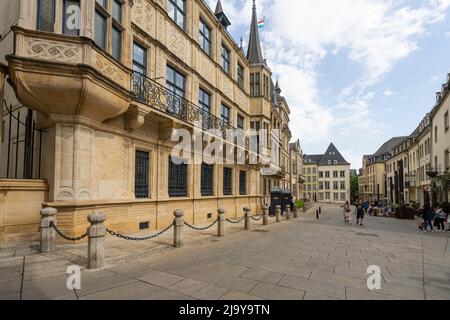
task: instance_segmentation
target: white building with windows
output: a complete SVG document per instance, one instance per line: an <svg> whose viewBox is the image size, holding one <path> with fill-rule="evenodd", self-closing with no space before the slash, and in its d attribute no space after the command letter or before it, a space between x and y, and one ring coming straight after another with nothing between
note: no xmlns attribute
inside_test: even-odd
<svg viewBox="0 0 450 320"><path fill-rule="evenodd" d="M312 186L309 188L307 180L304 198L308 200L323 203L344 203L350 200L350 163L347 162L332 142L326 152L321 155L304 155L304 170L310 169L309 173L315 172L315 176L311 177ZM308 178L308 170L304 173Z"/></svg>

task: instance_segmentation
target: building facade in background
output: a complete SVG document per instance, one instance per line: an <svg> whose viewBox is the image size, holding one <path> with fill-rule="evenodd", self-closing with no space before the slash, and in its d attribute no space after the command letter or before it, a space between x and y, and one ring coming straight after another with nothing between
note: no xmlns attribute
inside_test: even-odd
<svg viewBox="0 0 450 320"><path fill-rule="evenodd" d="M350 200L350 163L347 162L332 142L325 153L320 155L303 155L304 167L304 174L306 179L304 193L304 198L308 201L312 201L322 203L344 203Z"/></svg>

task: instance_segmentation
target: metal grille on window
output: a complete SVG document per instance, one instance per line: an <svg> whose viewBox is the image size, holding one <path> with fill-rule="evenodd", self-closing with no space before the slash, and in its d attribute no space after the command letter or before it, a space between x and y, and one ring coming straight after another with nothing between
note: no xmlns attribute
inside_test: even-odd
<svg viewBox="0 0 450 320"><path fill-rule="evenodd" d="M212 196L213 194L213 165L202 164L201 169L201 192L202 196Z"/></svg>
<svg viewBox="0 0 450 320"><path fill-rule="evenodd" d="M173 162L171 156L169 159L169 197L187 197L187 164L183 163L178 159L177 159L176 163Z"/></svg>
<svg viewBox="0 0 450 320"><path fill-rule="evenodd" d="M230 168L224 168L223 187L223 194L227 196L228 195L232 195L232 169Z"/></svg>
<svg viewBox="0 0 450 320"><path fill-rule="evenodd" d="M38 8L37 21L37 30L50 32L54 32L55 14L55 0L38 0L38 5L37 10Z"/></svg>
<svg viewBox="0 0 450 320"><path fill-rule="evenodd" d="M136 155L135 180L135 198L149 198L149 152L136 151Z"/></svg>
<svg viewBox="0 0 450 320"><path fill-rule="evenodd" d="M246 195L246 172L244 171L240 171L239 180L239 187L240 195Z"/></svg>

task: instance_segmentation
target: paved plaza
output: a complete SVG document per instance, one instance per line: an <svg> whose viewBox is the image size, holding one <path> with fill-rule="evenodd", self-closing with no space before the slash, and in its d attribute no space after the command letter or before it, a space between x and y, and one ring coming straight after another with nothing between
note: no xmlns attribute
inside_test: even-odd
<svg viewBox="0 0 450 320"><path fill-rule="evenodd" d="M55 254L41 255L36 250L36 244L4 247L0 251L0 299L232 299L308 300L315 299L381 299L385 300L406 299L450 299L450 250L448 240L450 233L421 233L417 227L418 221L397 220L392 218L366 217L365 226L347 225L343 224L342 209L332 206L324 206L319 220L315 219L315 209L300 214L298 219L276 223L272 217L269 226L263 227L261 222L253 222L252 231L244 231L243 225L227 225L225 238L218 239L215 235L216 228L201 232L185 229L185 246L177 249L171 247L171 231L157 239L143 242L127 241L110 237L106 239L106 252L107 268L95 271L86 270L86 243L58 245ZM382 281L380 290L368 291L366 269L370 264L381 267ZM74 264L81 265L81 290L67 290L67 266Z"/></svg>

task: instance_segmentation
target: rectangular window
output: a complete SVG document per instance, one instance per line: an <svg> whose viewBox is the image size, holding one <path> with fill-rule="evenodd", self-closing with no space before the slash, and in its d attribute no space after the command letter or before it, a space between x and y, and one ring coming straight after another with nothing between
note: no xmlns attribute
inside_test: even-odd
<svg viewBox="0 0 450 320"><path fill-rule="evenodd" d="M147 49L135 42L133 45L133 71L138 72L144 75L148 74L147 73Z"/></svg>
<svg viewBox="0 0 450 320"><path fill-rule="evenodd" d="M119 23L123 22L122 21L122 4L121 2L117 0L113 0L112 5L112 17Z"/></svg>
<svg viewBox="0 0 450 320"><path fill-rule="evenodd" d="M68 19L77 11L74 10L80 10L80 0L64 0L63 5L63 12L62 29L64 34L69 35L75 36L79 36L79 26L72 26L72 21Z"/></svg>
<svg viewBox="0 0 450 320"><path fill-rule="evenodd" d="M149 152L136 151L135 160L135 197L139 199L142 198L149 198Z"/></svg>
<svg viewBox="0 0 450 320"><path fill-rule="evenodd" d="M222 47L221 53L222 59L222 67L225 72L229 74L230 72L230 52L223 44Z"/></svg>
<svg viewBox="0 0 450 320"><path fill-rule="evenodd" d="M340 177L343 178L345 178L345 171L341 171L340 173Z"/></svg>
<svg viewBox="0 0 450 320"><path fill-rule="evenodd" d="M251 73L250 76L250 96L255 96L255 78L254 73Z"/></svg>
<svg viewBox="0 0 450 320"><path fill-rule="evenodd" d="M237 119L237 128L243 130L244 130L244 117L242 115L238 114Z"/></svg>
<svg viewBox="0 0 450 320"><path fill-rule="evenodd" d="M334 190L338 190L339 186L338 187L338 182L334 181L333 184L333 188Z"/></svg>
<svg viewBox="0 0 450 320"><path fill-rule="evenodd" d="M223 194L226 196L232 195L233 194L232 189L232 172L233 172L231 168L224 168L223 175Z"/></svg>
<svg viewBox="0 0 450 320"><path fill-rule="evenodd" d="M444 151L444 163L445 171L450 171L450 150L448 149Z"/></svg>
<svg viewBox="0 0 450 320"><path fill-rule="evenodd" d="M185 30L185 12L186 8L185 4L185 0L168 0L167 5L168 3L168 13L170 17L181 29Z"/></svg>
<svg viewBox="0 0 450 320"><path fill-rule="evenodd" d="M107 9L107 0L96 0L97 3L104 8Z"/></svg>
<svg viewBox="0 0 450 320"><path fill-rule="evenodd" d="M321 171L319 171L319 178L323 178L323 172Z"/></svg>
<svg viewBox="0 0 450 320"><path fill-rule="evenodd" d="M260 73L256 73L255 76L255 96L259 96L261 95L260 84Z"/></svg>
<svg viewBox="0 0 450 320"><path fill-rule="evenodd" d="M36 29L40 31L54 32L55 14L55 0L38 0L37 7L37 24Z"/></svg>
<svg viewBox="0 0 450 320"><path fill-rule="evenodd" d="M335 201L339 200L339 194L337 193L333 193L333 198Z"/></svg>
<svg viewBox="0 0 450 320"><path fill-rule="evenodd" d="M346 189L346 185L345 181L341 181L340 184L340 188L341 190L345 190Z"/></svg>
<svg viewBox="0 0 450 320"><path fill-rule="evenodd" d="M107 23L107 19L103 14L96 10L95 15L95 27L94 40L97 45L104 50L106 50L106 41Z"/></svg>
<svg viewBox="0 0 450 320"><path fill-rule="evenodd" d="M338 171L333 171L333 178L338 178Z"/></svg>
<svg viewBox="0 0 450 320"><path fill-rule="evenodd" d="M169 197L187 197L187 187L188 179L187 164L183 163L180 159L174 159L174 162L170 156L169 159L169 174L168 176L169 180L168 187Z"/></svg>
<svg viewBox="0 0 450 320"><path fill-rule="evenodd" d="M346 199L346 194L345 193L341 193L341 201L345 201Z"/></svg>
<svg viewBox="0 0 450 320"><path fill-rule="evenodd" d="M436 125L435 130L435 143L439 142L438 141L438 128Z"/></svg>
<svg viewBox="0 0 450 320"><path fill-rule="evenodd" d="M200 18L199 29L199 44L203 51L209 55L211 54L211 30L205 22L201 19Z"/></svg>
<svg viewBox="0 0 450 320"><path fill-rule="evenodd" d="M202 164L201 167L201 192L202 196L212 196L213 194L213 177L214 169L213 165Z"/></svg>
<svg viewBox="0 0 450 320"><path fill-rule="evenodd" d="M330 200L330 192L326 192L325 194L325 198L326 200Z"/></svg>
<svg viewBox="0 0 450 320"><path fill-rule="evenodd" d="M326 170L325 175L326 178L330 178L330 173L331 172L327 171Z"/></svg>
<svg viewBox="0 0 450 320"><path fill-rule="evenodd" d="M230 123L230 108L222 104L221 109L221 117L224 123L228 124Z"/></svg>
<svg viewBox="0 0 450 320"><path fill-rule="evenodd" d="M330 190L330 182L329 181L325 181L325 190Z"/></svg>
<svg viewBox="0 0 450 320"><path fill-rule="evenodd" d="M184 98L185 96L185 76L180 73L176 70L170 66L168 64L167 68L166 79L166 84L170 91L171 92L179 96Z"/></svg>
<svg viewBox="0 0 450 320"><path fill-rule="evenodd" d="M446 133L449 129L449 125L450 127L449 120L449 112L447 111L444 115L444 126Z"/></svg>
<svg viewBox="0 0 450 320"><path fill-rule="evenodd" d="M247 194L246 189L246 172L244 171L240 171L239 178L239 189L240 195L245 195Z"/></svg>
<svg viewBox="0 0 450 320"><path fill-rule="evenodd" d="M237 81L240 88L244 89L244 67L239 63L238 62L237 73Z"/></svg>
<svg viewBox="0 0 450 320"><path fill-rule="evenodd" d="M122 41L122 34L121 30L116 27L113 26L112 29L112 55L116 60L120 60L121 59Z"/></svg>

